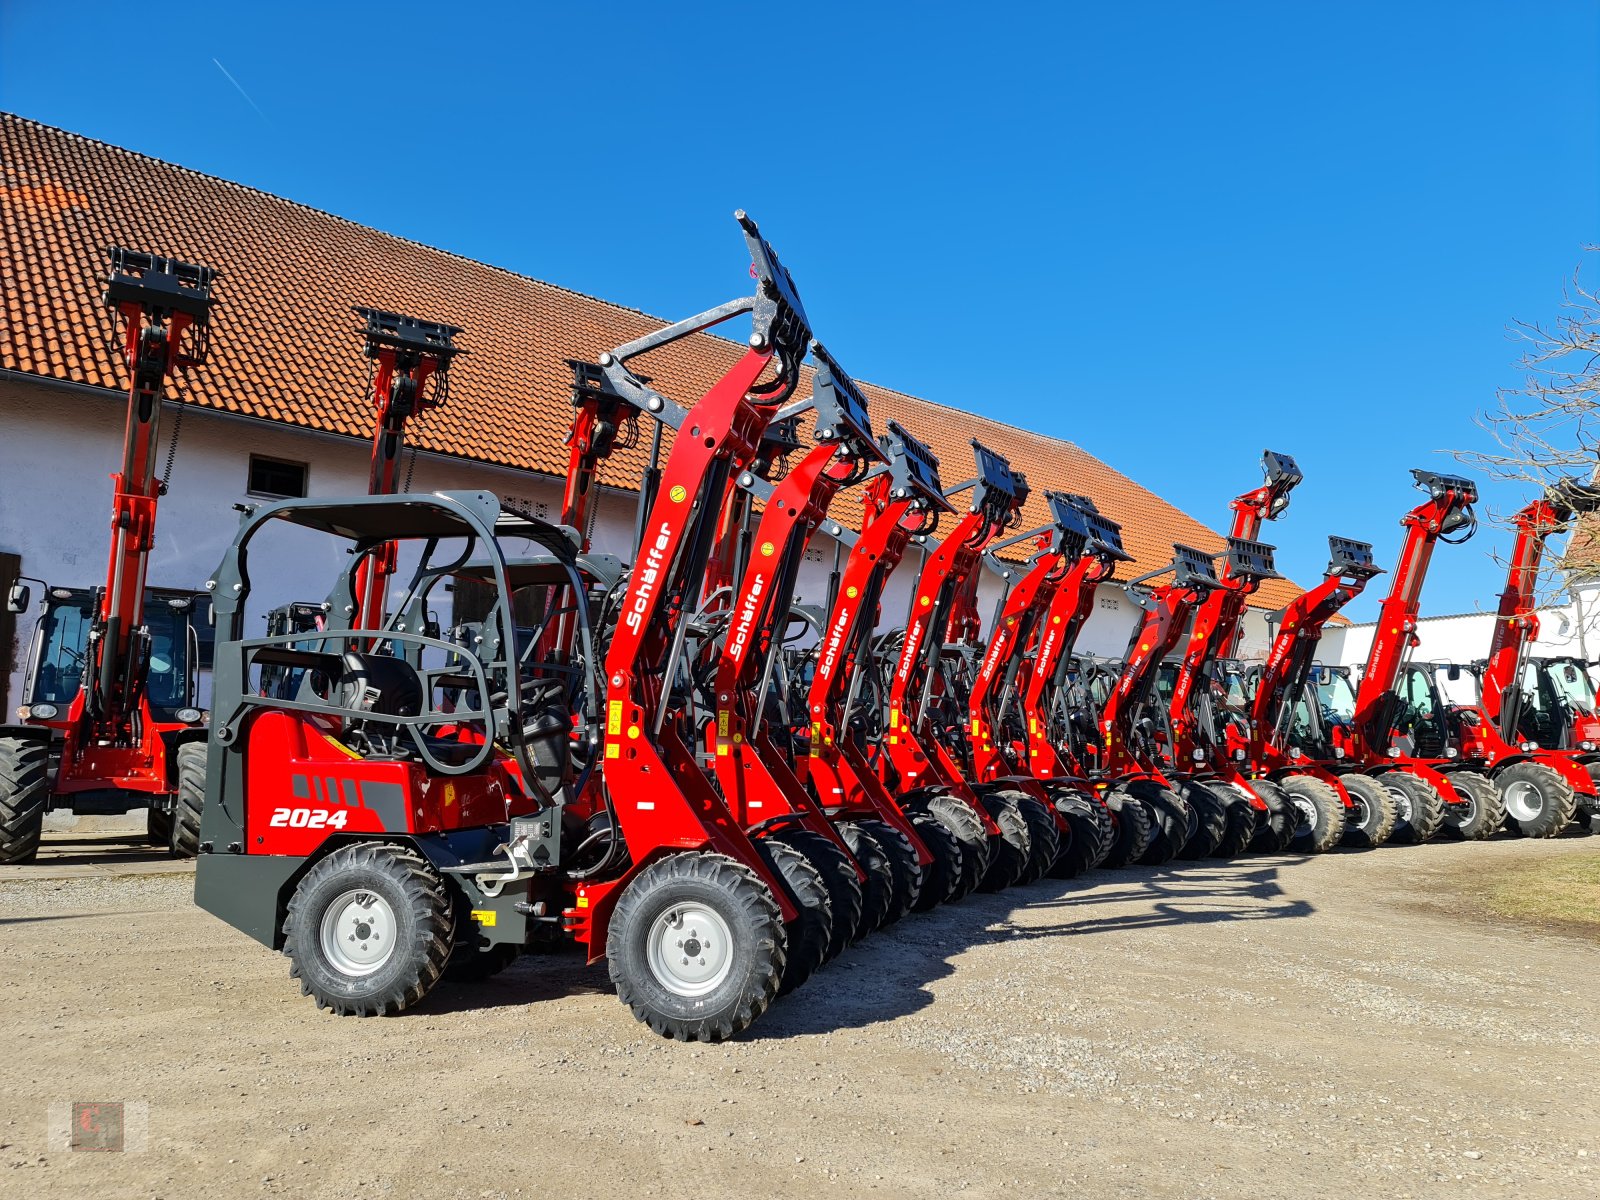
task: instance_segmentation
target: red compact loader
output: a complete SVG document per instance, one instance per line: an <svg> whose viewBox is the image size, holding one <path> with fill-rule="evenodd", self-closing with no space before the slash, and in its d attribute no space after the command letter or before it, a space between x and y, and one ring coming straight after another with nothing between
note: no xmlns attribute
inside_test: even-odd
<svg viewBox="0 0 1600 1200"><path fill-rule="evenodd" d="M216 271L158 256L114 247L103 300L124 327L122 355L130 376L121 468L112 478L111 544L105 579L94 588L52 586L36 579L13 586L7 602L12 613L27 610L32 583L40 585L42 609L29 656L18 724L0 725L0 863L27 863L36 858L47 808L117 813L148 806L148 838L180 857L194 854L198 833L200 795L179 789L179 757L205 738L207 716L198 706L198 656L194 593L146 587L159 500L166 490L176 448L177 420L163 478L156 477L161 421L169 376L205 361Z"/></svg>

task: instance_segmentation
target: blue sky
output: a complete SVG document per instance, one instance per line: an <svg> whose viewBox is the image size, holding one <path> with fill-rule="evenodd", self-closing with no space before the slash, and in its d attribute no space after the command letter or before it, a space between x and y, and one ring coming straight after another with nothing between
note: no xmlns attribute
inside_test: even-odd
<svg viewBox="0 0 1600 1200"><path fill-rule="evenodd" d="M1440 450L1483 444L1472 418L1515 373L1507 322L1551 316L1586 243L1600 242L1600 6L1569 0L1522 5L1489 2L961 5L187 5L171 11L53 0L6 0L0 7L0 105L15 112L279 194L415 239L671 318L720 298L744 255L727 213L748 207L793 269L819 334L854 375L1072 440L1215 527L1225 523L1227 499L1254 483L1263 446L1294 453L1308 476L1283 522L1267 528L1285 572L1307 584L1319 578L1329 532L1370 540L1392 565L1413 466L1455 469ZM1488 529L1465 547L1440 549L1424 600L1432 612L1492 607L1501 574L1486 555L1505 535ZM1489 507L1515 508L1519 491L1487 486ZM1350 613L1370 617L1380 586Z"/></svg>

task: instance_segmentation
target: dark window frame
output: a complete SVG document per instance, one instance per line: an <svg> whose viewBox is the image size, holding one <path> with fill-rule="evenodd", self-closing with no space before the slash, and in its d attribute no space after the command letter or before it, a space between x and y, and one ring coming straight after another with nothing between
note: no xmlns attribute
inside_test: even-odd
<svg viewBox="0 0 1600 1200"><path fill-rule="evenodd" d="M309 492L309 463L257 453L248 454L247 464L246 495L269 499L307 498ZM272 490L257 486L256 472L257 462L279 468L290 468L298 470L300 475L301 490L297 492Z"/></svg>

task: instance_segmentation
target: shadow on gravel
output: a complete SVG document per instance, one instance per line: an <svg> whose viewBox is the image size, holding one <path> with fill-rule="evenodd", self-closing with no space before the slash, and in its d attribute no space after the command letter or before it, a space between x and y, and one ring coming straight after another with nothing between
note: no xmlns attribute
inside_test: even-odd
<svg viewBox="0 0 1600 1200"><path fill-rule="evenodd" d="M995 894L977 894L925 914L910 914L895 925L876 932L823 968L794 994L778 1001L740 1040L780 1039L850 1028L865 1028L919 1011L935 1002L929 985L952 974L951 959L972 946L1222 922L1295 919L1315 911L1307 901L1287 897L1277 880L1281 866L1296 860L1255 860L1245 869L1239 864L1177 863L1167 868L1128 867L1115 872L1098 871L1076 881L1048 881ZM574 947L555 952L527 955L495 978L475 983L443 982L424 1003L406 1013L421 1018L615 992L604 965L589 967ZM1135 911L1110 913L1105 910L1125 905Z"/></svg>
<svg viewBox="0 0 1600 1200"><path fill-rule="evenodd" d="M741 1040L763 1040L866 1027L922 1010L935 1001L929 985L953 973L952 957L972 946L1113 932L1243 921L1298 919L1316 911L1308 902L1287 896L1278 882L1280 863L1259 860L1243 871L1237 864L1178 863L1171 868L1127 868L1114 872L1096 872L1078 881L1051 881L992 895L976 895L926 914L911 914L896 925L872 935L819 972L794 995L776 1004ZM1103 915L1096 914L1119 904L1136 906L1138 911ZM1039 913L1058 914L1061 919L1039 925ZM1022 924L1013 919L1018 913L1032 914Z"/></svg>

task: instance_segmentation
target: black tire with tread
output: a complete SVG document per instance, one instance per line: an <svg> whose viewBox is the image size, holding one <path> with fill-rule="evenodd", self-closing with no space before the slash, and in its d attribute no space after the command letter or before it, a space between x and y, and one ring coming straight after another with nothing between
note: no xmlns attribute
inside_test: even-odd
<svg viewBox="0 0 1600 1200"><path fill-rule="evenodd" d="M777 899L755 871L730 857L703 852L673 853L646 866L625 888L611 916L606 945L609 972L619 997L640 1021L659 1034L680 1041L721 1042L747 1029L771 1004L778 993L786 962L785 932ZM651 971L645 944L654 922L673 905L690 899L715 908L736 935L737 966L711 995L692 999L676 995L658 982ZM779 851L809 866L800 854L785 846Z"/></svg>
<svg viewBox="0 0 1600 1200"><path fill-rule="evenodd" d="M1019 885L1033 884L1043 878L1054 865L1061 853L1064 840L1070 838L1070 830L1063 830L1058 826L1055 816L1046 805L1033 796L1018 792L1016 806L1027 826L1030 840L1030 855L1027 866L1017 881Z"/></svg>
<svg viewBox="0 0 1600 1200"><path fill-rule="evenodd" d="M949 902L957 902L977 890L987 873L991 849L989 836L983 822L965 801L948 793L936 792L926 797L923 804L925 810L948 829L961 845L961 873L957 886L948 898Z"/></svg>
<svg viewBox="0 0 1600 1200"><path fill-rule="evenodd" d="M858 822L861 828L875 838L891 869L893 885L888 908L881 924L886 925L897 921L914 909L924 886L924 871L917 859L916 849L908 836L900 829L886 821L874 818Z"/></svg>
<svg viewBox="0 0 1600 1200"><path fill-rule="evenodd" d="M1419 844L1430 840L1443 824L1445 803L1432 784L1401 769L1382 773L1376 777L1380 783L1389 788L1396 799L1396 822L1389 841L1402 844Z"/></svg>
<svg viewBox="0 0 1600 1200"><path fill-rule="evenodd" d="M1469 802L1468 811L1462 813L1457 806L1447 806L1441 831L1444 835L1458 840L1479 841L1488 839L1500 831L1506 821L1505 801L1499 789L1490 778L1476 771L1452 771L1446 776L1452 786Z"/></svg>
<svg viewBox="0 0 1600 1200"><path fill-rule="evenodd" d="M1576 794L1570 783L1552 768L1542 763L1527 761L1513 764L1494 775L1494 782L1506 802L1507 815L1504 824L1514 833L1533 838L1550 838L1562 834L1572 822L1577 808ZM1542 800L1540 811L1520 820L1511 810L1518 806L1511 799L1510 789L1520 786L1537 788Z"/></svg>
<svg viewBox="0 0 1600 1200"><path fill-rule="evenodd" d="M784 841L769 837L756 839L754 844L771 872L786 888L797 911L797 917L785 926L786 954L778 990L780 997L793 992L827 961L833 926L830 893L821 872L808 856Z"/></svg>
<svg viewBox="0 0 1600 1200"><path fill-rule="evenodd" d="M1057 811L1068 828L1055 861L1047 873L1053 879L1072 879L1092 868L1098 858L1103 859L1112 832L1110 815L1099 798L1068 787L1057 787L1050 790Z"/></svg>
<svg viewBox="0 0 1600 1200"><path fill-rule="evenodd" d="M1211 857L1220 860L1230 860L1241 856L1247 852L1256 833L1259 821L1265 814L1259 815L1250 798L1241 794L1235 787L1215 783L1213 790L1225 795L1223 836L1211 853Z"/></svg>
<svg viewBox="0 0 1600 1200"><path fill-rule="evenodd" d="M1105 797L1107 807L1113 818L1114 824L1110 847L1102 865L1109 869L1123 868L1137 861L1144 853L1152 837L1151 821L1148 809L1137 800L1114 788Z"/></svg>
<svg viewBox="0 0 1600 1200"><path fill-rule="evenodd" d="M36 859L42 834L44 815L48 804L50 767L48 742L18 737L0 737L0 865L29 864Z"/></svg>
<svg viewBox="0 0 1600 1200"><path fill-rule="evenodd" d="M1337 846L1343 838L1345 827L1345 810L1343 800L1335 789L1325 781L1308 774L1288 774L1277 781L1295 810L1295 833L1289 848L1301 854L1322 854Z"/></svg>
<svg viewBox="0 0 1600 1200"><path fill-rule="evenodd" d="M319 1006L342 1016L393 1016L419 1003L440 979L451 953L455 906L443 880L426 859L410 847L378 842L365 842L339 847L315 863L303 876L290 898L284 925L284 952L291 962L290 974ZM321 922L329 904L350 890L364 890L379 894L394 912L398 930L394 955L371 975L356 977L343 974L327 959L320 942Z"/></svg>
<svg viewBox="0 0 1600 1200"><path fill-rule="evenodd" d="M855 941L880 928L888 918L895 899L895 869L877 835L859 822L839 822L838 831L865 877L861 890L862 912Z"/></svg>
<svg viewBox="0 0 1600 1200"><path fill-rule="evenodd" d="M207 743L196 741L180 745L175 754L176 782L169 851L175 858L194 858L199 852L200 826L205 796L207 761Z"/></svg>
<svg viewBox="0 0 1600 1200"><path fill-rule="evenodd" d="M1212 857L1227 831L1227 805L1231 790L1220 784L1196 780L1183 784L1182 797L1198 818L1196 830L1184 843L1175 857L1188 860L1197 860Z"/></svg>
<svg viewBox="0 0 1600 1200"><path fill-rule="evenodd" d="M1295 829L1295 817L1288 799L1278 781L1261 778L1251 780L1250 785L1267 805L1267 811L1259 816L1256 830L1249 847L1252 853L1279 854L1287 851L1293 840Z"/></svg>
<svg viewBox="0 0 1600 1200"><path fill-rule="evenodd" d="M824 961L831 961L867 932L862 926L863 888L855 863L849 853L825 835L803 827L790 826L772 834L772 838L785 841L804 854L818 868L828 892L832 917L828 952Z"/></svg>
<svg viewBox="0 0 1600 1200"><path fill-rule="evenodd" d="M1153 779L1135 779L1122 785L1126 792L1145 806L1151 818L1151 833L1149 845L1137 861L1144 866L1161 866L1171 861L1192 835L1192 811L1179 795Z"/></svg>
<svg viewBox="0 0 1600 1200"><path fill-rule="evenodd" d="M1355 773L1341 776L1340 781L1358 807L1354 810L1348 810L1344 845L1354 848L1373 848L1382 845L1392 837L1397 817L1397 810L1394 796L1379 780L1369 776Z"/></svg>
<svg viewBox="0 0 1600 1200"><path fill-rule="evenodd" d="M911 907L912 911L928 912L956 898L965 875L965 846L945 825L929 813L917 812L909 816L921 840L932 856L933 862L927 865L923 872L920 890Z"/></svg>
<svg viewBox="0 0 1600 1200"><path fill-rule="evenodd" d="M999 827L999 835L989 835L990 853L989 863L978 889L988 893L998 892L1017 884L1028 867L1032 854L1031 838L1027 823L1017 804L1017 792L997 791L980 795L979 800Z"/></svg>

